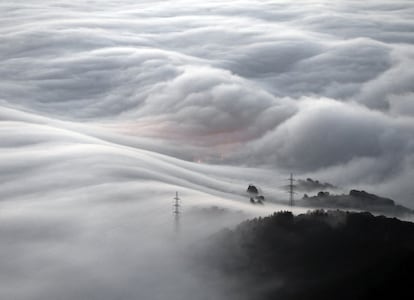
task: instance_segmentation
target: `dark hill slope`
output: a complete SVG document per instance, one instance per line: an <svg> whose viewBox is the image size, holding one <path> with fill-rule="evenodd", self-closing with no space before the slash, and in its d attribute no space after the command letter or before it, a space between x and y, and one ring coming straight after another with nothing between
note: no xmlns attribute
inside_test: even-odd
<svg viewBox="0 0 414 300"><path fill-rule="evenodd" d="M396 299L412 292L411 285L414 279L414 224L384 217L375 217L368 213L356 213L315 211L304 215L294 216L289 212L276 213L270 217L254 219L243 223L233 230L223 231L212 238L205 249L203 258L211 270L223 275L225 282L237 282L233 289L244 299L382 299Z"/></svg>
<svg viewBox="0 0 414 300"><path fill-rule="evenodd" d="M297 204L301 206L317 208L327 208L350 209L362 210L394 216L401 217L411 216L414 212L408 208L398 204L393 200L388 198L382 197L363 191L351 190L348 195L343 194L341 195L332 195L327 192L320 191L316 196L307 197L306 195L302 200L297 201Z"/></svg>

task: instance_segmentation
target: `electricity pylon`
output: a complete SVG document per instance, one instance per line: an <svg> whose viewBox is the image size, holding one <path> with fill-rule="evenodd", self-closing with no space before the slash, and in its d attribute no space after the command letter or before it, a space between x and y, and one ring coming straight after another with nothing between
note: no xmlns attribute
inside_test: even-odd
<svg viewBox="0 0 414 300"><path fill-rule="evenodd" d="M178 196L178 192L176 192L176 196L173 199L175 200L173 204L173 212L174 216L175 230L177 234L179 230L180 220L180 202L179 204L180 199Z"/></svg>
<svg viewBox="0 0 414 300"><path fill-rule="evenodd" d="M288 188L289 188L288 192L290 196L289 199L289 204L291 207L294 206L294 196L295 192L294 189L295 187L294 182L297 181L293 178L293 174L291 172L289 179L288 177L289 183Z"/></svg>

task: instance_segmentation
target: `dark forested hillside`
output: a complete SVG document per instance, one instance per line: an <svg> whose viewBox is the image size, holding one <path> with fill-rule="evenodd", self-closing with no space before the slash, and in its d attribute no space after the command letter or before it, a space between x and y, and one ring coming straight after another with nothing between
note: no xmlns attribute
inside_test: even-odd
<svg viewBox="0 0 414 300"><path fill-rule="evenodd" d="M222 231L210 240L202 257L212 270L223 276L225 282L236 282L233 288L247 299L385 299L396 299L407 293L411 293L411 284L414 272L414 223L383 217L375 217L368 213L352 213L337 211L326 212L320 210L294 217L290 212L280 212L268 217L246 221L233 230Z"/></svg>
<svg viewBox="0 0 414 300"><path fill-rule="evenodd" d="M355 209L379 213L399 217L413 216L413 210L396 203L394 200L388 198L365 192L366 191L351 190L349 194L333 195L328 192L320 191L316 196L308 196L306 193L303 198L297 202L301 206L317 208L327 208L350 209Z"/></svg>

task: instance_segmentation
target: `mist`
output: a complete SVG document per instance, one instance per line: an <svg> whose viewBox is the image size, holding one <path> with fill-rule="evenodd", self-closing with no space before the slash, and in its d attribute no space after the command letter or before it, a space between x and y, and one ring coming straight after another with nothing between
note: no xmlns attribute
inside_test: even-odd
<svg viewBox="0 0 414 300"><path fill-rule="evenodd" d="M0 236L2 243L0 250L0 298L9 299L137 299L184 299L216 293L215 299L226 298L225 287L208 287L209 278L196 277L185 253L202 239L225 227L230 227L247 218L265 215L284 208L288 198L283 187L288 174L294 173L297 178L315 178L346 190L351 188L364 189L391 198L413 209L414 147L414 20L414 4L410 1L307 1L212 1L206 3L190 0L158 1L73 1L29 0L24 2L4 0L0 5ZM174 230L171 201L177 190L182 198L182 227L178 238ZM258 185L266 197L266 206L250 206L245 191L250 183Z"/></svg>

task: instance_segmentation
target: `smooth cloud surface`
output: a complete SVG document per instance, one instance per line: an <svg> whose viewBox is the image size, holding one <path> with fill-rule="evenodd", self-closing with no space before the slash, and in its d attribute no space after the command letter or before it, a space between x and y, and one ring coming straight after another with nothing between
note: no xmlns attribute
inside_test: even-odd
<svg viewBox="0 0 414 300"><path fill-rule="evenodd" d="M0 207L1 239L11 246L2 248L2 278L9 278L1 288L1 298L26 299L55 298L64 285L67 298L112 298L120 297L128 299L144 294L145 286L157 285L156 276L164 264L154 265L148 278L135 270L149 267L136 257L145 257L160 246L157 238L149 239L139 228L146 225L156 238L167 233L159 223L169 224L171 195L178 189L191 199L189 206L217 204L252 215L267 213L274 208L251 211L241 195L249 182L260 184L270 200L282 200L286 197L280 188L287 173L319 179L342 187L364 188L413 207L414 147L414 4L410 1L270 1L132 1L6 1L0 3ZM172 283L157 294L145 294L147 299L163 299L167 295L193 295L193 289L175 290ZM139 240L129 240L134 231L151 245L135 253L141 246ZM90 285L74 280L81 269L91 281ZM201 287L203 283L184 284L179 287ZM150 217L138 220L133 216L149 213ZM114 285L114 278L123 278L123 284ZM199 234L211 232L214 228L195 231ZM122 226L127 232L121 233L116 226ZM62 260L68 250L74 253ZM41 261L48 261L47 267L42 268ZM18 283L25 287L16 293ZM40 280L33 280L38 269ZM195 221L202 226L211 222ZM104 271L113 268L113 276ZM21 262L14 262L16 252ZM25 277L25 267L31 274Z"/></svg>

